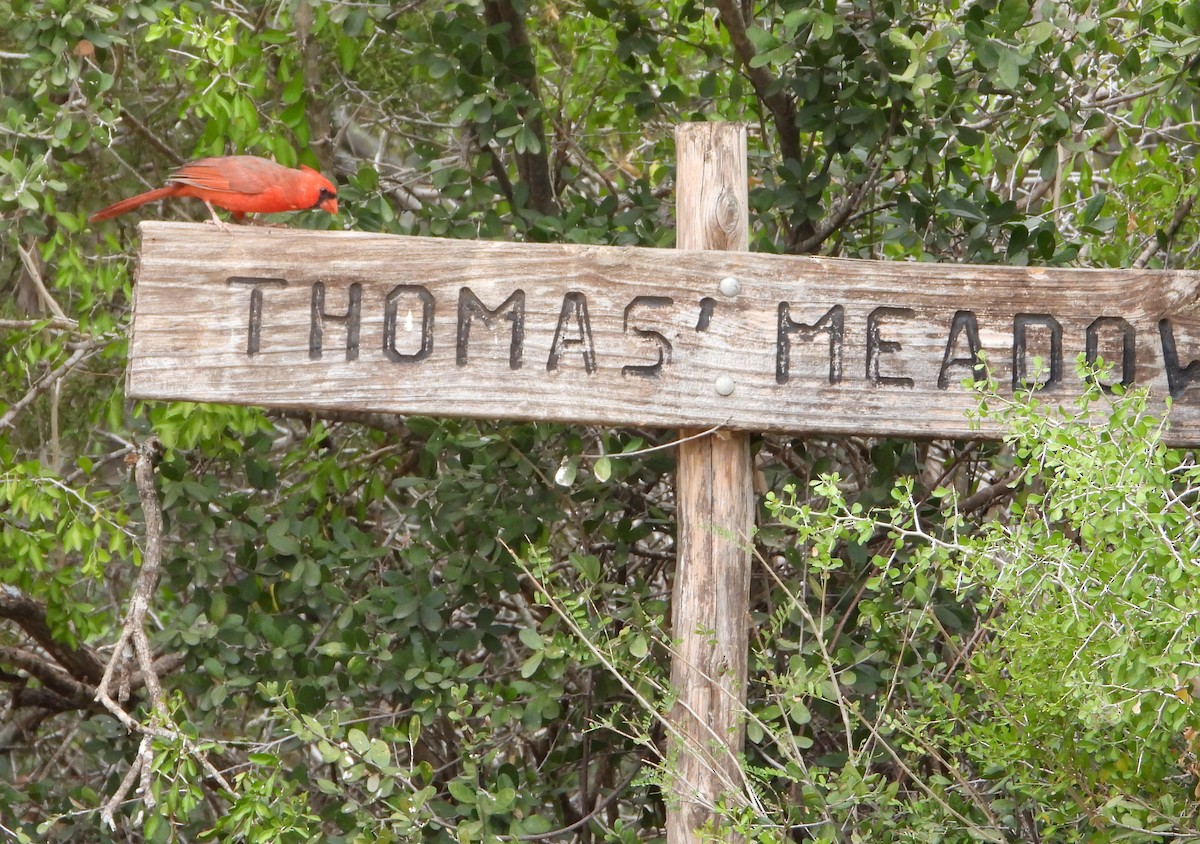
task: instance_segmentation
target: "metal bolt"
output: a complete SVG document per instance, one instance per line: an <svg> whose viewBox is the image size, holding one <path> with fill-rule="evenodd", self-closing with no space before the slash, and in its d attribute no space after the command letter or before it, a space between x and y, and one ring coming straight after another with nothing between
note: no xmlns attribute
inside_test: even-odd
<svg viewBox="0 0 1200 844"><path fill-rule="evenodd" d="M733 297L738 295L741 290L741 284L738 279L731 277L724 277L719 284L719 289L722 294L728 297Z"/></svg>
<svg viewBox="0 0 1200 844"><path fill-rule="evenodd" d="M722 396L728 396L732 394L735 388L735 383L732 377L725 375L721 375L716 379L715 386L716 392Z"/></svg>

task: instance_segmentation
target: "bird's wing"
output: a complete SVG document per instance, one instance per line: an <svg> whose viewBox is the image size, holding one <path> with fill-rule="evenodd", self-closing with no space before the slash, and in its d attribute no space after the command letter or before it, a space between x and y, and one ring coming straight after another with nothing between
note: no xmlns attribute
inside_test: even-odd
<svg viewBox="0 0 1200 844"><path fill-rule="evenodd" d="M252 156L230 156L228 157L201 159L181 166L171 175L171 181L189 185L196 188L215 193L257 194L280 184L282 174L286 174L287 168L267 160Z"/></svg>

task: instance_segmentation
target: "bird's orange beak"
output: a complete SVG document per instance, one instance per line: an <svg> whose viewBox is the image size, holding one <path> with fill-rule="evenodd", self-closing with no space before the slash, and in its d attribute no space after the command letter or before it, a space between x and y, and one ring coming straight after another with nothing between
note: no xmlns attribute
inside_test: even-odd
<svg viewBox="0 0 1200 844"><path fill-rule="evenodd" d="M336 197L329 197L322 201L319 207L332 215L337 215L338 211L338 203Z"/></svg>

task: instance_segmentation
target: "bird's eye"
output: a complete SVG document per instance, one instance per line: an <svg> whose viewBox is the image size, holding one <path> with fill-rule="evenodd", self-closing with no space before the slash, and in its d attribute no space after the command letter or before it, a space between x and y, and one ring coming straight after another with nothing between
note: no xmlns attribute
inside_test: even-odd
<svg viewBox="0 0 1200 844"><path fill-rule="evenodd" d="M330 200L336 200L337 196L336 191L331 191L326 188L320 188L318 194L317 198L312 207L314 209L322 208L323 204Z"/></svg>

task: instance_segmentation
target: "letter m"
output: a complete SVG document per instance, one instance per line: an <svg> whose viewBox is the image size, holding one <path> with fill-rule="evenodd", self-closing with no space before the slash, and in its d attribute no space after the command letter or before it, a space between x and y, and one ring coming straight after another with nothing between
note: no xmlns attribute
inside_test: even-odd
<svg viewBox="0 0 1200 844"><path fill-rule="evenodd" d="M479 317L489 329L494 330L501 317L512 322L509 356L509 366L513 371L522 367L525 308L525 291L518 289L494 309L488 309L471 289L464 287L459 290L456 349L456 362L459 367L467 364L471 326L474 319Z"/></svg>

